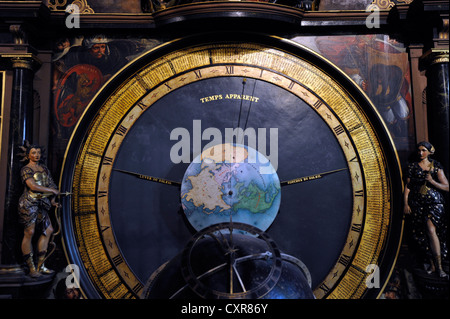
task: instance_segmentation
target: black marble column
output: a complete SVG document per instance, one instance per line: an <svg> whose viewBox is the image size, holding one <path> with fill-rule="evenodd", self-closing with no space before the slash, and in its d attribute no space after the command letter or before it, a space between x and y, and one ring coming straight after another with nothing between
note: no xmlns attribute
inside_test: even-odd
<svg viewBox="0 0 450 319"><path fill-rule="evenodd" d="M434 158L442 163L447 177L449 176L449 87L449 50L441 50L433 49L424 55L423 60L426 69L427 85L427 117L429 142L435 146L436 151Z"/></svg>
<svg viewBox="0 0 450 319"><path fill-rule="evenodd" d="M31 54L11 56L13 72L13 86L11 94L11 105L9 127L8 150L7 176L8 186L5 196L5 209L2 254L1 264L13 264L18 263L21 259L20 245L23 235L23 230L18 222L18 214L17 210L19 197L23 191L23 186L20 179L20 170L23 165L18 154L22 152L19 147L22 146L25 140L33 142L33 86L34 70L37 61Z"/></svg>

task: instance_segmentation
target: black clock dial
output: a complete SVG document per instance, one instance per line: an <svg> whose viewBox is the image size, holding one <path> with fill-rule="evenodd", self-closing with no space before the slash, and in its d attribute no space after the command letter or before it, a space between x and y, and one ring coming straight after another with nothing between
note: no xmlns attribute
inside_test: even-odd
<svg viewBox="0 0 450 319"><path fill-rule="evenodd" d="M198 155L193 152L195 136L210 128L218 129L225 143L226 129L235 129L239 121L238 116L241 105L244 113L252 103L246 129L265 130L267 134L262 138L263 144L256 147L266 149L266 153L277 151L278 175L282 181L329 171L348 166L347 161L332 131L321 117L307 104L293 94L269 82L249 78L246 85L255 101L225 98L232 95L242 95L242 77L227 76L214 78L189 84L160 99L142 114L128 131L115 158L114 168L181 182L189 163L174 163L170 156L178 141L184 142L180 136L177 140L170 140L171 133L178 128L186 129L189 135L188 145L190 162ZM324 278L344 245L352 214L352 186L348 169L325 177L307 182L283 186L280 211L268 233L282 244L283 251L301 258L310 269L315 285ZM111 223L121 227L113 227L124 256L138 277L144 281L163 263L177 254L192 234L180 210L180 189L161 183L152 183L118 171L112 171L109 192L120 196L109 196ZM195 141L203 149L213 140L206 136L204 140ZM206 102L201 99L219 94L223 98ZM286 231L298 234L287 240L285 236ZM317 249L314 253L307 249L312 244ZM277 131L277 136L270 138L270 131ZM310 229L318 229L312 237ZM248 145L248 138L240 143ZM276 149L270 150L271 145L277 145ZM167 248L161 251L159 244ZM150 245L139 245L146 241Z"/></svg>
<svg viewBox="0 0 450 319"><path fill-rule="evenodd" d="M180 203L180 188L184 174L191 161L205 149L213 145L230 142L249 146L257 150L270 160L281 182L281 201L278 214L267 231L282 252L300 259L309 269L316 298L358 298L367 294L366 280L370 275L368 265L375 265L384 271L392 265L383 249L393 249L389 241L399 239L396 234L389 237L392 227L401 227L392 215L402 186L392 181L400 180L397 157L388 135L377 113L361 92L344 76L326 62L307 50L275 38L259 36L252 43L195 38L178 41L158 49L139 59L120 74L99 94L80 122L67 153L62 183L75 194L64 203L68 213L63 219L69 231L65 238L69 261L83 264L82 275L90 284L85 284L84 291L88 296L114 298L139 297L144 284L154 271L181 251L195 231L186 219Z"/></svg>

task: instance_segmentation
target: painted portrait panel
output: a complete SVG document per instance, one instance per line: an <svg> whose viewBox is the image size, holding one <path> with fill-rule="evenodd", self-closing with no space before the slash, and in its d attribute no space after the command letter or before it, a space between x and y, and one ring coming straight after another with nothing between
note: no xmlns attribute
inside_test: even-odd
<svg viewBox="0 0 450 319"><path fill-rule="evenodd" d="M130 61L158 43L157 41L150 41L134 39L111 39L99 34L94 36L70 39L64 38L57 42L53 60L54 70L53 84L54 102L53 108L57 133L62 137L69 135L88 104L104 83L121 68Z"/></svg>
<svg viewBox="0 0 450 319"><path fill-rule="evenodd" d="M386 35L378 35L369 35L331 36L307 37L299 37L292 40L307 46L325 57L347 74L366 94L375 106L390 132L401 157L413 150L415 133L412 112L411 82L408 55L403 44L391 39Z"/></svg>
<svg viewBox="0 0 450 319"><path fill-rule="evenodd" d="M70 137L78 121L94 96L108 80L124 66L133 59L159 44L156 40L120 38L109 38L103 35L98 35L73 38L65 37L58 40L55 44L53 59L53 82L52 91L53 95L52 116L52 137L50 142L51 152L54 156L55 165L60 162Z"/></svg>

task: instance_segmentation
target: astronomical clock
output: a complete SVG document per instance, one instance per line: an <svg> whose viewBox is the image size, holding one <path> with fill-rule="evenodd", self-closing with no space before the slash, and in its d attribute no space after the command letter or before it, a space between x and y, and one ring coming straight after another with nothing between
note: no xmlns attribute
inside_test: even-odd
<svg viewBox="0 0 450 319"><path fill-rule="evenodd" d="M413 227L413 215L404 215L404 174L419 141L430 141L437 151L432 158L440 162L448 178L448 3L444 1L385 0L250 0L246 1L140 0L119 1L97 0L0 1L0 151L0 296L15 298L61 297L70 279L85 299L169 299L186 300L219 299L341 299L422 298L414 295L402 296L407 280L412 279L425 298L448 298L448 279L423 270L427 252L414 245L415 234L426 234ZM60 189L59 206L50 213L53 229L44 264L56 273L30 278L20 247L24 235L18 220L18 203L24 187L19 175L24 163L17 151L27 141L44 147L47 158L42 158ZM448 274L448 256L443 248L441 261ZM411 278L404 278L402 270L409 270Z"/></svg>
<svg viewBox="0 0 450 319"><path fill-rule="evenodd" d="M62 199L63 208L62 223L64 249L69 263L79 265L81 290L87 298L176 298L180 289L191 289L192 296L206 298L268 298L284 275L280 269L297 268L312 294L302 294L313 298L374 298L379 296L391 273L398 252L402 229L401 207L402 179L398 156L389 132L375 107L361 89L334 64L309 49L282 36L259 30L203 30L167 41L134 59L113 76L95 95L76 126L65 153L60 188L73 194ZM174 286L172 291L158 296L163 282L165 287ZM259 281L255 276L258 262L264 270ZM162 280L170 272L178 273L171 282ZM254 253L250 248L255 241L260 250ZM280 290L278 297L289 297L286 291ZM199 245L207 236L210 242Z"/></svg>

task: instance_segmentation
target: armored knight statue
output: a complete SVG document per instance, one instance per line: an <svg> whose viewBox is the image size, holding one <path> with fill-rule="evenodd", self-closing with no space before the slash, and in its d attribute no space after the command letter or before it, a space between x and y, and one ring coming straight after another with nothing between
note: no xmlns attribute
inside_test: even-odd
<svg viewBox="0 0 450 319"><path fill-rule="evenodd" d="M51 234L53 233L53 227L49 216L49 212L52 206L57 206L56 197L60 193L50 174L49 170L42 162L42 147L37 145L31 145L26 141L24 146L21 147L24 153L20 154L24 157L22 161L29 161L21 170L21 179L24 185L24 190L19 200L19 208L18 206L19 220L24 228L24 235L21 245L21 250L25 261L29 269L29 275L34 278L41 276L43 274L50 274L54 272L43 265L46 258L47 249ZM37 248L38 252L37 259L37 267L33 256L33 245L32 240L35 233L39 236L37 243Z"/></svg>

